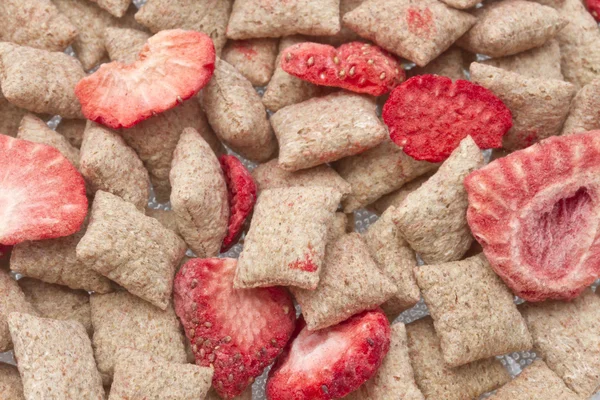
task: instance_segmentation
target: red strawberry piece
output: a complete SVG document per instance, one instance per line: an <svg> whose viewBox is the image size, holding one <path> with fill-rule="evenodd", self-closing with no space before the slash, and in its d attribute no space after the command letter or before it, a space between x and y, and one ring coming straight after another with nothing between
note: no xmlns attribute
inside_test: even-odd
<svg viewBox="0 0 600 400"><path fill-rule="evenodd" d="M359 42L353 42L342 45L337 49L329 45L308 42L297 44L287 48L281 62L282 69L290 74L317 85L338 87L359 93L364 93L379 96L387 93L399 84L405 80L405 73L400 63L386 51L376 46Z"/></svg>
<svg viewBox="0 0 600 400"><path fill-rule="evenodd" d="M485 167L470 174L465 180L469 203L467 219L475 238L482 246L485 254L494 270L517 295L528 301L541 301L547 299L569 300L577 296L600 275L600 130L575 135L552 137L530 147L494 161Z"/></svg>
<svg viewBox="0 0 600 400"><path fill-rule="evenodd" d="M388 351L390 344L390 325L384 314L379 309L358 314L337 325L317 331L308 331L302 319L297 325L295 336L271 369L266 387L268 400L326 400L340 398L355 390L372 376L376 372Z"/></svg>
<svg viewBox="0 0 600 400"><path fill-rule="evenodd" d="M226 252L236 242L242 231L245 222L251 213L257 198L257 187L250 173L237 157L230 155L223 155L219 159L225 178L228 190L228 198L230 209L230 216L228 226L228 232L223 242L221 252Z"/></svg>
<svg viewBox="0 0 600 400"><path fill-rule="evenodd" d="M284 288L276 287L249 289L233 289L233 281L237 260L226 258L212 258L208 259L193 259L187 262L176 275L174 285L174 302L175 310L182 322L187 336L190 341L198 366L214 366L213 386L222 398L231 399L244 391L280 353L292 335L295 325L295 309L290 295Z"/></svg>
<svg viewBox="0 0 600 400"><path fill-rule="evenodd" d="M212 40L204 33L177 29L162 31L151 37L138 55L138 61L132 64L126 64L117 61L101 65L97 71L81 80L74 89L82 107L83 114L86 118L116 129L123 127L128 128L156 114L170 109L196 94L211 79L215 65L215 52Z"/></svg>
<svg viewBox="0 0 600 400"><path fill-rule="evenodd" d="M0 134L0 170L2 171L0 179L0 243L4 245L13 245L28 240L48 239L71 235L79 230L86 216L88 205L84 181L81 175L69 161L54 147L14 138Z"/></svg>
<svg viewBox="0 0 600 400"><path fill-rule="evenodd" d="M592 16L598 21L600 21L600 0L586 0L586 4L587 8Z"/></svg>
<svg viewBox="0 0 600 400"><path fill-rule="evenodd" d="M408 80L394 90L383 107L382 117L390 132L391 139L414 159L432 162L441 162L448 158L452 152L466 136L470 135L481 149L502 148L502 138L512 126L512 114L502 101L486 88L464 80L453 81L446 77L434 75L419 75Z"/></svg>

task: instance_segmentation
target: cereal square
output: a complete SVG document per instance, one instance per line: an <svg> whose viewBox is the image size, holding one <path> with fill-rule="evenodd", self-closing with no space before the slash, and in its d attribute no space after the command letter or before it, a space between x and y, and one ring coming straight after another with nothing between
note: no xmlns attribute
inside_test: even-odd
<svg viewBox="0 0 600 400"><path fill-rule="evenodd" d="M0 394L1 392L4 400L25 400L23 392L23 387L20 375L16 367L6 364L0 364Z"/></svg>
<svg viewBox="0 0 600 400"><path fill-rule="evenodd" d="M562 134L570 134L583 132L600 129L600 77L580 89L574 98L571 104L569 114L563 127Z"/></svg>
<svg viewBox="0 0 600 400"><path fill-rule="evenodd" d="M0 270L0 353L12 349L12 342L9 330L8 319L10 313L15 312L19 312L28 313L33 315L37 315L37 311L33 307L27 300L21 289L15 280L4 270Z"/></svg>
<svg viewBox="0 0 600 400"><path fill-rule="evenodd" d="M255 86L265 86L270 80L275 68L275 62L278 52L278 40L270 38L264 38L262 39L255 39L235 41L229 41L225 47L222 54L223 59L234 67L247 79Z"/></svg>

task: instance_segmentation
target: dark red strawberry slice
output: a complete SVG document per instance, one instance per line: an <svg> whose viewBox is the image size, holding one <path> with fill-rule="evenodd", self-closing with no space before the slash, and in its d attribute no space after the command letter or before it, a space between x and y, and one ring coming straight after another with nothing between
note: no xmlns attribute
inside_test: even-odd
<svg viewBox="0 0 600 400"><path fill-rule="evenodd" d="M388 351L390 343L390 325L384 314L379 310L362 312L335 326L312 332L307 329L303 320L298 322L295 337L286 348L269 373L266 389L268 400L325 400L341 398L355 390L366 381L376 372Z"/></svg>
<svg viewBox="0 0 600 400"><path fill-rule="evenodd" d="M237 261L229 258L213 258L209 259L192 259L183 266L176 276L174 286L174 300L175 310L182 322L187 336L190 341L198 365L214 367L213 386L222 398L231 399L244 391L280 353L293 333L295 324L295 311L291 297L285 289L277 287L250 289L233 289L233 282Z"/></svg>
<svg viewBox="0 0 600 400"><path fill-rule="evenodd" d="M598 21L600 21L600 0L586 0L586 5L588 10L593 17Z"/></svg>
<svg viewBox="0 0 600 400"><path fill-rule="evenodd" d="M453 81L446 77L434 75L419 75L408 80L393 91L384 106L382 116L385 123L389 128L391 139L414 159L432 162L443 162L466 136L470 135L481 149L502 148L502 138L512 126L512 114L502 101L486 88L463 80Z"/></svg>
<svg viewBox="0 0 600 400"><path fill-rule="evenodd" d="M84 181L81 175L65 157L54 147L14 138L4 135L0 135L0 225L0 243L4 245L13 245L28 240L48 239L70 235L78 231L86 216L88 205Z"/></svg>
<svg viewBox="0 0 600 400"><path fill-rule="evenodd" d="M245 223L252 211L257 198L257 187L250 173L237 157L230 155L223 155L219 159L225 178L228 190L228 198L230 210L230 215L227 235L224 239L222 246L221 252L225 252L235 244L241 233Z"/></svg>
<svg viewBox="0 0 600 400"><path fill-rule="evenodd" d="M204 33L176 29L162 31L151 37L139 54L138 61L132 64L126 64L117 61L101 65L97 71L80 81L74 90L82 106L82 111L86 118L116 129L121 127L128 128L158 113L164 112L196 94L211 79L215 65L215 52L212 40Z"/></svg>
<svg viewBox="0 0 600 400"><path fill-rule="evenodd" d="M405 80L405 73L400 63L386 51L376 46L359 42L353 42L341 45L338 49L328 45L306 42L297 44L287 48L281 60L281 67L288 73L302 79L318 85L344 88L351 91L379 96L388 92Z"/></svg>
<svg viewBox="0 0 600 400"><path fill-rule="evenodd" d="M495 271L516 294L529 301L541 301L547 299L569 300L577 296L600 275L600 130L574 135L548 138L530 147L494 161L487 166L469 175L465 181L469 202L467 218L474 236L482 246L485 254Z"/></svg>

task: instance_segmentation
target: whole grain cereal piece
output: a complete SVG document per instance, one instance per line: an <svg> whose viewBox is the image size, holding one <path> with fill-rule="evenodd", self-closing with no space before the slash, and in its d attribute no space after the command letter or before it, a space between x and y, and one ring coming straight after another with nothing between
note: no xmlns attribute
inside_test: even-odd
<svg viewBox="0 0 600 400"><path fill-rule="evenodd" d="M120 61L127 64L134 63L137 59L139 53L151 35L146 32L133 29L114 27L107 27L104 32L104 44L111 61Z"/></svg>
<svg viewBox="0 0 600 400"><path fill-rule="evenodd" d="M451 368L446 365L442 356L439 339L436 335L431 317L425 317L406 326L410 359L417 385L426 399L460 400L477 398L484 393L496 389L510 380L510 376L499 360L492 358L478 361L455 368Z"/></svg>
<svg viewBox="0 0 600 400"><path fill-rule="evenodd" d="M583 132L600 129L600 78L588 84L578 91L571 104L570 110L562 131L563 135Z"/></svg>
<svg viewBox="0 0 600 400"><path fill-rule="evenodd" d="M406 328L403 323L397 323L391 326L390 349L383 361L376 374L356 391L345 397L346 400L388 400L392 394L398 398L404 400L426 400L415 382L413 369L410 363L407 339Z"/></svg>
<svg viewBox="0 0 600 400"><path fill-rule="evenodd" d="M149 198L150 183L147 170L133 149L129 147L118 133L104 126L89 121L84 134L80 157L80 170L93 192L100 190L112 193L133 204L140 210L144 210Z"/></svg>
<svg viewBox="0 0 600 400"><path fill-rule="evenodd" d="M0 133L6 135L13 137L16 137L18 130L19 125L23 117L23 116L27 114L27 110L18 107L10 103L4 96L0 90Z"/></svg>
<svg viewBox="0 0 600 400"><path fill-rule="evenodd" d="M12 312L9 317L9 329L14 342L15 356L18 360L18 367L22 379L24 394L28 400L59 399L77 399L104 400L105 393L102 385L102 381L96 365L90 340L84 327L78 321L62 321L37 317L32 315L16 312Z"/></svg>
<svg viewBox="0 0 600 400"><path fill-rule="evenodd" d="M414 252L410 247L393 221L394 208L390 208L373 224L369 226L368 230L362 235L371 255L379 268L397 287L395 295L380 306L390 320L394 320L400 313L414 306L420 299L420 292L412 269L418 264Z"/></svg>
<svg viewBox="0 0 600 400"><path fill-rule="evenodd" d="M49 284L32 278L22 278L18 282L27 300L39 313L41 317L59 320L72 320L77 321L83 325L89 335L92 335L91 311L89 302L90 298L89 294L82 290L75 291L63 286L53 284Z"/></svg>
<svg viewBox="0 0 600 400"><path fill-rule="evenodd" d="M12 365L0 363L0 392L2 395L4 400L25 400L23 392L23 387L20 375L16 367Z"/></svg>
<svg viewBox="0 0 600 400"><path fill-rule="evenodd" d="M362 153L341 159L333 164L334 169L351 185L351 193L342 203L345 212L350 213L368 205L386 194L398 189L408 182L436 168L439 164L430 163L426 161L418 161L409 156L398 146L386 138L382 143Z"/></svg>
<svg viewBox="0 0 600 400"><path fill-rule="evenodd" d="M581 398L568 388L562 380L541 360L536 360L522 371L520 375L499 389L488 400L528 400L536 398L542 399L565 400L580 400Z"/></svg>
<svg viewBox="0 0 600 400"><path fill-rule="evenodd" d="M0 18L3 22L0 28L0 41L52 51L63 51L74 40L78 33L77 29L65 15L61 14L51 0L4 0L0 9Z"/></svg>
<svg viewBox="0 0 600 400"><path fill-rule="evenodd" d="M127 347L146 352L172 362L186 363L187 357L185 350L185 338L182 333L180 324L173 309L170 305L163 311L147 302L124 291L109 294L97 295L92 295L90 300L94 332L93 343L95 358L105 386L111 383L117 358L117 352L119 348Z"/></svg>
<svg viewBox="0 0 600 400"><path fill-rule="evenodd" d="M267 116L265 108L261 101L260 97L251 84L243 75L232 66L223 60L217 60L213 77L201 93L202 104L210 124L221 141L237 153L248 159L257 162L268 161L276 150L277 143Z"/></svg>
<svg viewBox="0 0 600 400"><path fill-rule="evenodd" d="M178 227L175 213L171 210L167 210L151 208L147 207L146 210L146 215L150 217L154 218L160 222L164 227L169 229L178 234Z"/></svg>
<svg viewBox="0 0 600 400"><path fill-rule="evenodd" d="M543 79L565 80L561 71L561 62L560 47L556 39L551 39L543 45L511 56L495 58L481 61L481 63L514 72L527 77Z"/></svg>
<svg viewBox="0 0 600 400"><path fill-rule="evenodd" d="M513 294L495 273L483 255L478 255L465 260L415 268L414 272L420 289L434 322L434 326L440 341L443 357L447 366L455 367L479 360L512 352L528 350L532 347L532 339L525 322L513 302Z"/></svg>
<svg viewBox="0 0 600 400"><path fill-rule="evenodd" d="M298 34L316 36L331 36L340 32L340 0L297 0L289 3L270 0L235 0L227 28L227 37L235 40L256 38L288 36Z"/></svg>
<svg viewBox="0 0 600 400"><path fill-rule="evenodd" d="M111 14L118 18L123 17L132 3L132 0L89 0L98 4L98 6L107 11Z"/></svg>
<svg viewBox="0 0 600 400"><path fill-rule="evenodd" d="M503 138L503 147L511 151L522 149L551 136L559 135L568 113L571 101L575 94L576 90L575 86L567 82L552 80L531 78L498 68L478 63L472 63L470 69L472 81L490 90L503 101L510 110L513 118L513 126Z"/></svg>
<svg viewBox="0 0 600 400"><path fill-rule="evenodd" d="M301 307L303 316L309 330L314 331L335 325L362 311L373 309L390 299L399 290L392 281L380 271L370 254L366 244L358 233L349 233L327 245L319 284L315 290L290 287L290 290Z"/></svg>
<svg viewBox="0 0 600 400"><path fill-rule="evenodd" d="M399 207L408 195L420 187L433 175L431 173L419 177L407 183L397 190L384 196L367 206L369 210L379 215L383 214L389 207Z"/></svg>
<svg viewBox="0 0 600 400"><path fill-rule="evenodd" d="M0 84L4 97L15 106L37 113L54 115L58 114L66 118L83 118L81 107L74 90L76 83L86 75L78 60L64 53L53 52L5 43L0 43Z"/></svg>
<svg viewBox="0 0 600 400"><path fill-rule="evenodd" d="M367 0L360 6L343 17L344 24L364 38L371 40L383 48L413 62L422 67L426 65L445 51L475 23L476 18L467 13L452 9L437 0Z"/></svg>
<svg viewBox="0 0 600 400"><path fill-rule="evenodd" d="M271 123L279 144L279 152L278 163L283 170L295 171L334 161L363 152L381 143L387 137L387 130L376 114L376 104L373 99L366 96L345 92L338 92L319 98L311 99L301 103L283 108L274 114L271 118Z"/></svg>
<svg viewBox="0 0 600 400"><path fill-rule="evenodd" d="M326 164L322 164L311 168L292 172L284 170L278 164L276 159L263 164L258 165L251 173L257 185L259 192L263 190L276 188L295 187L293 186L304 187L319 186L330 187L341 193L343 199L351 193L351 187L336 171Z"/></svg>
<svg viewBox="0 0 600 400"><path fill-rule="evenodd" d="M449 6L453 8L460 9L468 9L473 7L479 3L480 3L480 0L440 0Z"/></svg>
<svg viewBox="0 0 600 400"><path fill-rule="evenodd" d="M173 29L177 28L202 32L210 36L213 41L217 54L221 53L227 39L225 32L230 15L233 0L148 0L140 9L134 17L137 21L155 33L162 30Z"/></svg>
<svg viewBox="0 0 600 400"><path fill-rule="evenodd" d="M416 67L407 72L410 76L430 74L446 76L454 80L461 79L465 79L464 69L465 70L467 56L461 48L454 46L452 46L429 63L424 67Z"/></svg>
<svg viewBox="0 0 600 400"><path fill-rule="evenodd" d="M82 119L70 119L62 118L59 124L56 129L56 131L64 136L71 144L73 146L78 149L80 148L83 140L83 136L87 122L86 120Z"/></svg>
<svg viewBox="0 0 600 400"><path fill-rule="evenodd" d="M212 368L203 367L195 365L170 362L152 354L129 348L122 348L117 351L114 372L114 378L108 400L142 400L153 399L176 400L199 400L204 398L210 388L213 372Z"/></svg>
<svg viewBox="0 0 600 400"><path fill-rule="evenodd" d="M252 388L251 386L241 394L240 395L233 398L232 400L252 400ZM208 393L204 400L221 400L221 398L216 392L214 389L210 389Z"/></svg>
<svg viewBox="0 0 600 400"><path fill-rule="evenodd" d="M186 245L180 237L153 218L144 215L135 206L112 194L100 190L96 192L91 212L90 222L85 234L76 247L77 258L89 267L116 282L133 294L164 310L168 305L170 300L175 270L185 253Z"/></svg>
<svg viewBox="0 0 600 400"><path fill-rule="evenodd" d="M393 215L394 221L410 245L422 258L428 264L434 264L451 261L459 260L469 248L473 240L466 219L466 212L468 204L466 191L463 184L464 178L473 171L483 166L484 162L482 154L473 140L469 136L462 140L459 146L432 177L418 189L409 194Z"/></svg>
<svg viewBox="0 0 600 400"><path fill-rule="evenodd" d="M278 52L278 40L269 38L257 39L235 41L229 41L223 50L221 58L233 66L247 79L255 86L265 86L271 78L275 69L275 62Z"/></svg>
<svg viewBox="0 0 600 400"><path fill-rule="evenodd" d="M39 314L27 300L24 294L14 279L4 270L0 270L0 353L12 349L12 342L8 324L8 318L10 313L15 312L19 312L28 313L34 315Z"/></svg>
<svg viewBox="0 0 600 400"><path fill-rule="evenodd" d="M328 231L327 239L327 243L333 242L346 234L352 232L348 230L349 224L349 219L347 215L342 212L336 212L333 219Z"/></svg>
<svg viewBox="0 0 600 400"><path fill-rule="evenodd" d="M325 241L341 196L340 192L328 187L292 187L265 190L261 192L255 206L250 228L246 236L243 250L240 255L234 282L234 288L243 288L277 286L292 286L312 290L316 289L325 254Z"/></svg>

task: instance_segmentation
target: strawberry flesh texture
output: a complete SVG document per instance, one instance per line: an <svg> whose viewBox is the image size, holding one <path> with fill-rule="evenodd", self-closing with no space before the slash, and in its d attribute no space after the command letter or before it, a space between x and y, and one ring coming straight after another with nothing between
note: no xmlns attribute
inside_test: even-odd
<svg viewBox="0 0 600 400"><path fill-rule="evenodd" d="M600 130L576 135L549 138L524 150L518 151L494 161L487 166L469 175L465 180L469 201L467 219L474 236L482 246L485 254L494 270L517 295L528 301L542 301L548 299L568 300L576 297L600 275L600 231L598 221L600 217Z"/></svg>
<svg viewBox="0 0 600 400"><path fill-rule="evenodd" d="M2 173L0 180L0 212L1 216L0 233L0 243L4 245L13 245L28 240L48 239L71 235L79 230L86 216L88 207L84 179L71 163L54 147L14 138L0 134L0 166Z"/></svg>
<svg viewBox="0 0 600 400"><path fill-rule="evenodd" d="M176 29L161 31L149 39L139 54L138 61L132 64L126 64L117 61L101 65L97 71L81 80L76 86L75 91L82 106L82 110L85 117L114 129L131 127L152 116L170 109L194 95L209 82L215 68L215 52L212 40L203 33Z"/></svg>
<svg viewBox="0 0 600 400"><path fill-rule="evenodd" d="M252 211L257 198L257 188L253 178L247 169L237 157L230 155L223 155L219 159L226 181L228 192L228 200L230 208L230 215L227 234L223 242L221 252L226 252L236 241L239 237L243 229L245 223Z"/></svg>
<svg viewBox="0 0 600 400"><path fill-rule="evenodd" d="M470 135L481 149L502 148L502 138L512 126L512 114L500 99L487 89L464 80L453 81L446 77L434 75L421 75L409 79L393 91L383 108L382 117L389 129L391 138L398 146L402 147L405 153L417 160L433 162L441 162L448 158L452 152L466 136Z"/></svg>
<svg viewBox="0 0 600 400"><path fill-rule="evenodd" d="M214 367L213 386L221 397L228 399L235 397L244 391L280 353L292 335L295 325L295 311L291 297L285 289L277 287L250 289L233 289L233 282L237 261L229 258L213 258L209 259L192 259L183 266L176 276L174 286L174 299L175 311L181 320L195 356L197 365Z"/></svg>
<svg viewBox="0 0 600 400"><path fill-rule="evenodd" d="M303 320L298 323L294 338L286 348L269 373L266 389L268 400L326 400L340 398L355 390L375 374L389 349L390 343L390 324L381 310L373 310L358 314L337 325L317 331L308 331Z"/></svg>
<svg viewBox="0 0 600 400"><path fill-rule="evenodd" d="M595 21L600 21L600 0L586 0L586 4L587 8L592 16L597 20Z"/></svg>
<svg viewBox="0 0 600 400"><path fill-rule="evenodd" d="M364 93L378 96L388 93L395 87L405 80L405 73L398 61L384 50L376 46L358 42L353 42L342 45L337 49L331 46L315 43L307 42L294 45L286 49L281 61L281 65L284 71L299 78L318 85L338 87L359 93Z"/></svg>

